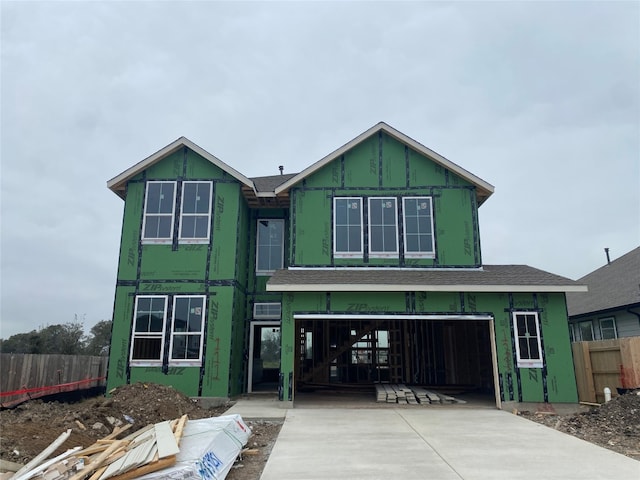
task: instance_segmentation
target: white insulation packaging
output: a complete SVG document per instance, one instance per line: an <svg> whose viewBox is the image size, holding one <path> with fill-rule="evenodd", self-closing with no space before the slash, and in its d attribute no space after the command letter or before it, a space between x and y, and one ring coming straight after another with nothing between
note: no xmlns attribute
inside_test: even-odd
<svg viewBox="0 0 640 480"><path fill-rule="evenodd" d="M177 462L174 466L149 474L139 477L139 479L150 480L168 479L173 480L223 480L231 468L236 458L247 443L251 432L250 428L245 424L240 415L226 415L224 416L193 420L189 420L186 424L180 444L180 451L176 457Z"/></svg>

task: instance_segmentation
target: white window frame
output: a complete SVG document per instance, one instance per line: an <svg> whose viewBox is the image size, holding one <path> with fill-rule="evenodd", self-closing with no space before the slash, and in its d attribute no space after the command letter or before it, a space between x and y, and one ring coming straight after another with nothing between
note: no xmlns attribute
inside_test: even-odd
<svg viewBox="0 0 640 480"><path fill-rule="evenodd" d="M618 338L617 329L617 327L615 317L611 316L609 317L604 317L599 319L600 339L605 340ZM603 321L611 321L612 323L612 327L614 336L611 338L606 338L603 334L603 327L602 325ZM607 330L611 330L611 327L607 327Z"/></svg>
<svg viewBox="0 0 640 480"><path fill-rule="evenodd" d="M135 299L134 315L132 325L132 338L129 357L131 366L157 366L162 364L164 354L164 350L166 326L168 299L168 296L164 295L138 295ZM164 308L162 326L161 332L136 332L136 325L138 317L139 300L148 298L151 299L164 299ZM137 339L146 339L144 338L159 339L160 341L160 351L157 359L134 359L134 352Z"/></svg>
<svg viewBox="0 0 640 480"><path fill-rule="evenodd" d="M173 308L171 328L171 336L169 344L169 366L201 366L204 342L204 329L206 318L205 314L206 308L206 295L177 295L173 297ZM178 301L188 299L201 299L201 313L195 312L193 313L200 316L200 330L193 332L175 332L176 310L177 312L176 304ZM189 359L173 358L174 340L177 337L189 337L192 336L200 336L198 358Z"/></svg>
<svg viewBox="0 0 640 480"><path fill-rule="evenodd" d="M213 181L190 181L182 181L181 203L179 237L179 243L184 244L205 244L209 243L211 226L213 195ZM207 207L208 209L206 213L184 213L185 201L185 196L186 186L191 184L207 184L209 187L209 201ZM187 217L207 217L206 237L184 237L183 234L184 219Z"/></svg>
<svg viewBox="0 0 640 480"><path fill-rule="evenodd" d="M253 310L253 318L257 320L275 319L280 320L281 318L281 303L277 302L258 302L254 303ZM266 307L267 312L263 313L259 313L260 307Z"/></svg>
<svg viewBox="0 0 640 480"><path fill-rule="evenodd" d="M334 211L333 216L333 250L334 258L363 258L364 254L363 223L363 197L333 197L333 207ZM347 201L358 202L360 211L359 214L360 240L360 250L337 251L337 238L338 226L336 222L337 203L340 201ZM346 227L351 226L347 224Z"/></svg>
<svg viewBox="0 0 640 480"><path fill-rule="evenodd" d="M277 270L283 268L284 262L284 247L285 235L284 220L282 219L262 218L257 220L256 227L256 275L261 276L272 275ZM268 245L270 248L279 247L280 251L280 264L276 268L264 269L259 268L260 264L260 253L259 255L260 247L260 223L265 221L272 223L279 224L281 227L281 241L279 245Z"/></svg>
<svg viewBox="0 0 640 480"><path fill-rule="evenodd" d="M399 256L398 221L397 197L368 197L368 207L369 211L368 220L369 248L369 258L396 258ZM383 210L386 208L392 208L394 217L394 221L393 224L395 236L394 235L395 247L393 250L387 250L377 251L372 249L373 228L380 228L384 229L389 226L384 224L378 225L373 225L371 220L372 218L372 202L376 202L381 201L383 206ZM383 203L392 202L392 206L385 207ZM383 241L383 249L384 247L384 239Z"/></svg>
<svg viewBox="0 0 640 480"><path fill-rule="evenodd" d="M404 241L404 258L435 258L435 238L433 212L433 200L431 196L410 196L402 198L403 227ZM409 233L420 236L422 232L407 232L407 213L406 204L407 200L422 200L424 199L429 201L429 215L431 234L431 245L429 251L408 251L408 245L407 238Z"/></svg>
<svg viewBox="0 0 640 480"><path fill-rule="evenodd" d="M514 332L516 352L517 366L519 368L543 368L544 362L541 341L539 317L537 312L525 311L512 312L512 317ZM526 338L528 339L532 337L531 332L519 332L518 325L518 317L522 315L534 317L536 330L534 339L536 339L538 354L538 358L522 358L520 348L520 338Z"/></svg>
<svg viewBox="0 0 640 480"><path fill-rule="evenodd" d="M142 244L171 244L173 240L173 235L175 216L175 202L177 186L177 181L147 181L145 188L145 201L143 215L143 222L141 236L141 240ZM148 213L149 190L150 186L156 184L173 184L173 192L171 202L171 213ZM151 217L170 217L170 228L168 237L145 237L147 221Z"/></svg>
<svg viewBox="0 0 640 480"><path fill-rule="evenodd" d="M593 320L584 320L586 321L581 321L577 323L578 332L579 332L580 341L593 341L596 340L595 334L593 326ZM582 326L588 324L589 324L590 329L591 333L591 339L587 339L585 340L583 337Z"/></svg>

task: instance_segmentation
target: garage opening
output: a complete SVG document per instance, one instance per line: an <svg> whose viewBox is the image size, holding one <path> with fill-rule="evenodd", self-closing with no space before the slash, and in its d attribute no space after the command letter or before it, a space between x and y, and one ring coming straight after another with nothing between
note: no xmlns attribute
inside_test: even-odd
<svg viewBox="0 0 640 480"><path fill-rule="evenodd" d="M467 317L415 318L374 318L365 316L354 318L296 318L296 331L299 336L299 347L294 371L296 391L370 388L379 383L400 384L425 387L449 394L466 394L483 395L499 401L495 385L496 367L493 325L489 316L479 319L471 315Z"/></svg>

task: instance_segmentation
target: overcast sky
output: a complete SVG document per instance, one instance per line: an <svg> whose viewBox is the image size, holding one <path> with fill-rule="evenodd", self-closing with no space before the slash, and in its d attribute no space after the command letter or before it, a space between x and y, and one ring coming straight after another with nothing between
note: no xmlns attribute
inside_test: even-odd
<svg viewBox="0 0 640 480"><path fill-rule="evenodd" d="M640 244L640 2L262 2L1 2L1 338L55 324L83 320L86 332L98 321L111 318L124 202L106 188L106 181L183 135L248 177L278 174L278 164L288 173L300 171L382 120L497 187L495 193L479 210L484 264L527 264L574 280L605 264L604 246L614 260Z"/></svg>

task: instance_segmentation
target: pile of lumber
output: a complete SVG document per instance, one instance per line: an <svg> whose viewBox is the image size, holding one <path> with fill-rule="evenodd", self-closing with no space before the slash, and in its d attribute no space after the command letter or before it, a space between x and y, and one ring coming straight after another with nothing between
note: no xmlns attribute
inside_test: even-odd
<svg viewBox="0 0 640 480"><path fill-rule="evenodd" d="M115 428L112 433L86 448L75 447L49 460L50 455L63 444L71 434L71 430L66 431L30 462L13 474L4 474L2 480L128 480L172 466L176 463L176 456L180 450L179 445L187 419L186 414L178 419L149 425L121 439L117 439L132 426L130 424Z"/></svg>
<svg viewBox="0 0 640 480"><path fill-rule="evenodd" d="M376 401L384 403L424 405L441 404L467 403L464 401L448 395L431 391L421 387L415 386L408 387L403 384L376 383Z"/></svg>

